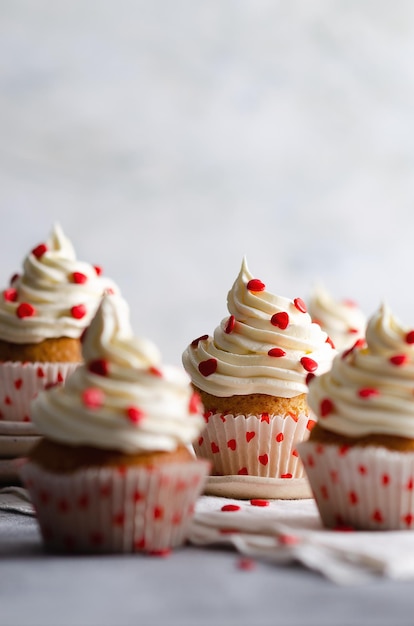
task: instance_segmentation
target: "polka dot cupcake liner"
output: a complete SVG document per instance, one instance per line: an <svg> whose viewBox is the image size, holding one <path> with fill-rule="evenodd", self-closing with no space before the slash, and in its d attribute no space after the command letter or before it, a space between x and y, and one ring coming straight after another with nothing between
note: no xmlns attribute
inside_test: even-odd
<svg viewBox="0 0 414 626"><path fill-rule="evenodd" d="M297 450L297 444L306 439L314 422L306 413L281 415L264 414L246 416L242 415L218 414L206 415L207 426L194 446L196 457L209 459L212 464L212 474L219 476L255 476L271 478L290 479L303 478L304 472Z"/></svg>
<svg viewBox="0 0 414 626"><path fill-rule="evenodd" d="M348 527L363 530L414 530L414 453L404 453L390 450L380 447L357 447L325 445L307 441L297 446L303 463L324 525L329 528Z"/></svg>
<svg viewBox="0 0 414 626"><path fill-rule="evenodd" d="M49 550L60 552L95 553L122 553L145 552L162 553L183 544L186 539L196 500L202 491L210 466L208 462L195 460L187 463L174 463L151 467L135 466L124 468L91 468L68 474L54 474L29 461L24 464L20 471L21 478L30 495L35 510L45 546Z"/></svg>
<svg viewBox="0 0 414 626"><path fill-rule="evenodd" d="M35 363L5 362L0 365L0 421L9 421L30 422L30 404L37 394L47 386L62 382L78 367L78 363Z"/></svg>

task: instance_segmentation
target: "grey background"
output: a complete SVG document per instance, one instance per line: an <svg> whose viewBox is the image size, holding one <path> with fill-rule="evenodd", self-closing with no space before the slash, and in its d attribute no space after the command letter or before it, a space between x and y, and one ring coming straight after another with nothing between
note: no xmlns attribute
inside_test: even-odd
<svg viewBox="0 0 414 626"><path fill-rule="evenodd" d="M355 298L369 316L384 298L406 325L414 325L412 298L414 166L414 4L409 0L213 0L100 0L1 0L0 11L0 283L5 284L30 248L47 237L54 221L59 221L81 258L101 265L119 284L130 305L134 329L158 343L166 361L180 363L182 351L192 338L211 331L226 314L226 297L245 253L252 273L263 280L271 291L286 296L307 298L315 282L320 279L335 297Z"/></svg>

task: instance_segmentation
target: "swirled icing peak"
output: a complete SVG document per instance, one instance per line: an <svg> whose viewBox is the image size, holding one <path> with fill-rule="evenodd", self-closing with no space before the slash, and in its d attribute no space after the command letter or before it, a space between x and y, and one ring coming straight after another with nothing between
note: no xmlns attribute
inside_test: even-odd
<svg viewBox="0 0 414 626"><path fill-rule="evenodd" d="M160 450L171 451L182 445L190 444L205 426L199 396L191 390L188 377L183 370L170 366L162 366L159 351L150 341L134 337L129 321L129 311L126 303L119 295L105 295L86 333L83 343L84 362L66 381L65 386L58 386L43 392L33 401L31 417L40 433L53 440L72 445L89 445L100 448L120 450L126 453L137 453Z"/></svg>
<svg viewBox="0 0 414 626"><path fill-rule="evenodd" d="M65 337L79 338L84 328L88 326L98 306L102 296L106 291L117 292L118 288L111 280L103 276L100 268L78 260L71 242L64 234L60 226L56 223L48 240L32 249L25 258L23 264L23 273L14 275L9 286L0 297L0 338L15 343L37 343L47 338Z"/></svg>
<svg viewBox="0 0 414 626"><path fill-rule="evenodd" d="M315 322L319 323L323 330L325 330L332 340L336 348L340 351L347 349L353 345L357 339L365 336L366 318L364 314L355 302L349 300L337 301L331 295L321 284L317 284L314 288L308 303L308 309L310 314Z"/></svg>
<svg viewBox="0 0 414 626"><path fill-rule="evenodd" d="M248 270L247 263L244 258L240 272L228 294L227 302L230 315L224 319L216 329L213 336L204 335L195 340L188 346L183 355L183 363L195 386L213 395L221 397L259 393L288 398L307 392L306 379L310 373L322 373L328 369L336 352L331 346L327 335L318 324L313 323L301 298L291 299L271 294L261 280L253 277Z"/></svg>
<svg viewBox="0 0 414 626"><path fill-rule="evenodd" d="M414 434L414 331L403 326L386 304L382 304L368 321L365 340L359 339L353 348L336 356L331 370L311 382L309 388L308 401L311 407L319 417L319 426L345 436L358 437L374 434L385 434L413 438Z"/></svg>

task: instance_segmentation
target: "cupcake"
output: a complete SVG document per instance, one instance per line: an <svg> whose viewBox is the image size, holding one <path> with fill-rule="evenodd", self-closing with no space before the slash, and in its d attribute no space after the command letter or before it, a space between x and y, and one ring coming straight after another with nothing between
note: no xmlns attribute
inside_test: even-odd
<svg viewBox="0 0 414 626"><path fill-rule="evenodd" d="M360 529L414 529L414 331L404 327L385 304L368 320L366 340L358 340L353 348L337 356L330 371L310 381L308 403L319 418L307 442L300 444L299 449L324 525L330 527L345 525Z"/></svg>
<svg viewBox="0 0 414 626"><path fill-rule="evenodd" d="M59 225L55 225L48 240L38 245L30 251L24 260L22 273L14 275L0 298L0 420L19 422L30 421L30 403L40 389L55 382L63 382L67 375L74 370L81 360L81 335L90 322L100 302L103 292L117 292L116 284L103 276L99 267L77 260L72 244L64 235Z"/></svg>
<svg viewBox="0 0 414 626"><path fill-rule="evenodd" d="M21 470L22 479L31 496L46 548L53 550L83 552L124 552L145 551L161 553L184 542L195 502L202 489L210 463L197 460L187 447L201 431L204 423L200 399L192 390L187 375L180 369L160 365L159 352L151 342L134 337L130 326L128 306L118 295L106 295L84 337L83 350L84 363L64 383L41 392L32 403L31 411L33 422L44 437L33 449Z"/></svg>
<svg viewBox="0 0 414 626"><path fill-rule="evenodd" d="M342 351L349 348L359 339L365 337L366 320L366 316L353 300L345 300L339 301L334 299L331 295L323 286L319 284L314 289L308 302L308 310L314 322L318 323L324 331L326 331L338 351Z"/></svg>
<svg viewBox="0 0 414 626"><path fill-rule="evenodd" d="M244 259L241 270L228 295L227 302L229 314L214 331L214 336L204 335L192 341L183 354L183 364L191 379L195 390L200 394L205 410L206 428L194 446L197 456L211 460L214 475L249 476L283 479L299 478L303 477L303 469L296 450L297 443L306 439L314 422L307 403L307 378L328 370L335 352L326 334L311 318L302 299L297 298L293 300L271 294L262 281L251 276Z"/></svg>

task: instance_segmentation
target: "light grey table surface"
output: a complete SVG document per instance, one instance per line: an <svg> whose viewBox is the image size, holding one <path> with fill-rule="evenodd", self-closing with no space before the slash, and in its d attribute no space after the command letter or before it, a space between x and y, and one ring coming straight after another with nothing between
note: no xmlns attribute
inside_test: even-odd
<svg viewBox="0 0 414 626"><path fill-rule="evenodd" d="M0 625L5 626L122 626L130 625L155 626L169 624L176 626L220 625L257 626L275 624L285 626L406 626L413 625L414 597L412 582L396 582L382 579L365 585L340 587L298 566L275 566L258 562L252 572L238 569L239 556L231 550L185 546L166 558L135 556L63 556L47 554L43 550L35 519L31 517L2 511L0 515Z"/></svg>

